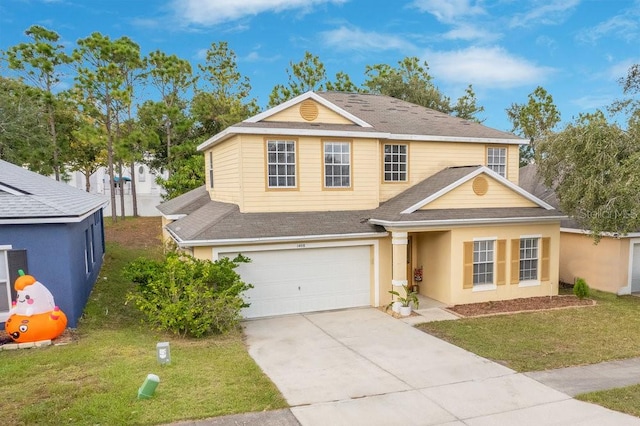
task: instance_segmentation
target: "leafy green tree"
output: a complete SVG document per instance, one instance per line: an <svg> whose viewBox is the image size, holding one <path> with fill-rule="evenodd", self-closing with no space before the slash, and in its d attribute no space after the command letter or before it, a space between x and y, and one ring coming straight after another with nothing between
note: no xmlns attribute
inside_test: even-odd
<svg viewBox="0 0 640 426"><path fill-rule="evenodd" d="M352 81L349 75L341 71L337 73L333 82L329 81L326 82L326 90L329 91L345 92L350 93L357 93L361 91Z"/></svg>
<svg viewBox="0 0 640 426"><path fill-rule="evenodd" d="M521 167L531 162L534 158L536 146L541 140L550 135L561 119L560 113L554 103L553 98L543 87L539 86L528 96L528 100L526 104L513 104L506 110L508 118L512 124L512 132L529 140L530 144L521 146L520 151L520 165Z"/></svg>
<svg viewBox="0 0 640 426"><path fill-rule="evenodd" d="M200 73L200 81L205 83L203 87L198 87L193 98L191 113L200 127L198 134L205 139L257 113L259 109L256 100L250 97L251 86L248 78L241 75L237 68L236 56L225 41L219 43L213 43L207 51L205 65L199 65Z"/></svg>
<svg viewBox="0 0 640 426"><path fill-rule="evenodd" d="M172 173L171 160L171 146L175 143L174 138L176 127L185 122L185 112L188 102L186 98L187 92L193 87L197 79L193 74L191 64L186 60L182 59L175 55L168 55L158 50L150 54L147 61L150 68L148 75L151 85L157 89L161 98L158 102L147 101L147 108L154 111L147 111L147 119L154 117L158 128L158 135L164 139L166 149L163 156L165 160L164 164L169 172Z"/></svg>
<svg viewBox="0 0 640 426"><path fill-rule="evenodd" d="M297 63L290 62L290 69L285 70L288 76L288 85L276 85L271 92L268 107L274 107L286 101L309 91L331 91L358 92L360 91L352 82L349 76L342 71L336 73L334 82L328 79L325 67L323 63L318 56L314 55L307 51L301 61Z"/></svg>
<svg viewBox="0 0 640 426"><path fill-rule="evenodd" d="M599 111L592 114L583 114L561 131L547 136L538 142L535 153L539 171L546 185L555 190L559 200L561 210L576 220L582 228L591 232L595 242L599 241L602 233L609 232L623 235L638 230L640 226L640 141L640 120L631 119L626 131L615 123L608 122L603 112Z"/></svg>
<svg viewBox="0 0 640 426"><path fill-rule="evenodd" d="M452 110L450 99L443 94L433 83L433 78L428 72L428 64L424 62L420 64L418 57L407 57L398 62L398 67L394 68L387 64L378 64L366 67L365 73L367 78L363 85L372 93L385 95L450 114Z"/></svg>
<svg viewBox="0 0 640 426"><path fill-rule="evenodd" d="M106 162L106 136L103 128L97 125L90 120L84 119L78 129L73 132L73 137L70 146L70 151L69 166L72 171L77 171L82 173L85 179L85 188L86 192L90 192L90 177L101 167L105 166Z"/></svg>
<svg viewBox="0 0 640 426"><path fill-rule="evenodd" d="M480 123L486 121L477 117L477 115L485 111L484 106L478 106L476 96L471 84L465 89L465 94L459 98L456 104L453 108L453 114L458 117Z"/></svg>
<svg viewBox="0 0 640 426"><path fill-rule="evenodd" d="M34 24L26 30L25 34L33 40L27 43L21 43L8 49L6 53L10 69L23 71L25 76L37 87L42 90L38 93L42 94L46 113L51 155L43 157L49 160L54 172L56 180L60 180L62 164L61 151L58 141L55 114L55 103L54 89L60 81L62 76L61 67L72 62L71 57L64 52L64 46L58 43L59 35L55 32Z"/></svg>
<svg viewBox="0 0 640 426"><path fill-rule="evenodd" d="M41 141L46 140L48 135L46 110L42 102L43 96L36 93L39 89L31 87L18 80L0 76L0 158L17 165L34 164L34 147L41 146Z"/></svg>
<svg viewBox="0 0 640 426"><path fill-rule="evenodd" d="M75 90L79 104L82 108L84 113L92 117L105 128L107 137L107 162L110 179L110 194L112 221L117 221L114 178L115 177L114 158L114 146L118 133L121 114L126 110L132 101L132 94L127 85L125 69L129 61L136 62L140 57L140 47L126 36L113 41L107 36L94 32L89 37L78 40L78 47L74 52L73 56L77 66L77 70Z"/></svg>
<svg viewBox="0 0 640 426"><path fill-rule="evenodd" d="M203 185L205 181L205 169L204 156L196 151L196 143L184 143L176 148L176 158L174 162L175 170L166 180L159 176L157 178L157 183L164 188L166 193L163 197L164 200L169 200L189 191L197 188Z"/></svg>
<svg viewBox="0 0 640 426"><path fill-rule="evenodd" d="M288 76L288 86L279 84L274 87L269 98L269 107L273 107L308 91L322 90L327 79L325 67L319 57L314 55L307 51L301 61L297 63L290 62L290 69L285 70Z"/></svg>

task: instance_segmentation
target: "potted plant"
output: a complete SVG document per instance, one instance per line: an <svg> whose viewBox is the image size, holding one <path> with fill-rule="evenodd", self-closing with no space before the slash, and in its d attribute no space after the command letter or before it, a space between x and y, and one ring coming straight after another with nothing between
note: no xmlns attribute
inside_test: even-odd
<svg viewBox="0 0 640 426"><path fill-rule="evenodd" d="M387 309L394 306L398 301L400 305L399 308L399 312L401 316L409 316L412 310L412 306L417 309L419 305L418 297L416 292L411 289L408 284L402 286L404 290L404 297L398 291L394 290L390 290L389 293L393 296L395 296L395 300L390 303L387 307Z"/></svg>

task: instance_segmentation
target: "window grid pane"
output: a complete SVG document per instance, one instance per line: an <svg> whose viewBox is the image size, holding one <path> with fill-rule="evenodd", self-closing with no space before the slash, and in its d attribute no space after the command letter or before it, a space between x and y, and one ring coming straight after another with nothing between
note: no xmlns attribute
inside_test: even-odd
<svg viewBox="0 0 640 426"><path fill-rule="evenodd" d="M487 150L487 167L503 177L506 177L506 148L489 147Z"/></svg>
<svg viewBox="0 0 640 426"><path fill-rule="evenodd" d="M520 268L519 277L520 281L531 280L538 280L538 238L524 238L520 240Z"/></svg>
<svg viewBox="0 0 640 426"><path fill-rule="evenodd" d="M473 262L473 285L488 284L493 284L494 280L493 276L494 272L494 240L483 240L479 241L474 241Z"/></svg>
<svg viewBox="0 0 640 426"><path fill-rule="evenodd" d="M346 188L350 187L350 144L347 142L325 142L324 146L325 170L325 187L340 188Z"/></svg>
<svg viewBox="0 0 640 426"><path fill-rule="evenodd" d="M384 145L384 181L407 181L407 145L389 145Z"/></svg>
<svg viewBox="0 0 640 426"><path fill-rule="evenodd" d="M296 187L295 172L296 168L295 161L295 141L267 141L267 160L268 182L268 187Z"/></svg>

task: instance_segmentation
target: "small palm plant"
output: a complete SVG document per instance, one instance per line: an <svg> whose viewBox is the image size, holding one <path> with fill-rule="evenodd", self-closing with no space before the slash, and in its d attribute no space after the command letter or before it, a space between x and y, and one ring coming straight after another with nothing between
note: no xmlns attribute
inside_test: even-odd
<svg viewBox="0 0 640 426"><path fill-rule="evenodd" d="M396 301L400 302L402 306L407 307L412 305L416 310L419 306L418 294L409 287L409 285L403 285L405 296L401 296L399 292L395 290L390 290L389 293L393 295L396 299L390 303L387 307L388 310L393 304Z"/></svg>

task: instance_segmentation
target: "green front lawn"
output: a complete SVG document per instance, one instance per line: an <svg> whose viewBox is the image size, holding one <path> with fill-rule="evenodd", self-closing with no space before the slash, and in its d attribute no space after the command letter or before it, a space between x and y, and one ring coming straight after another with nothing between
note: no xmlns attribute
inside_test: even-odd
<svg viewBox="0 0 640 426"><path fill-rule="evenodd" d="M618 296L608 293L592 291L591 298L597 301L596 307L572 308L542 312L463 319L452 321L435 322L418 325L420 329L484 357L501 363L519 372L543 370L640 356L640 298L632 296Z"/></svg>
<svg viewBox="0 0 640 426"><path fill-rule="evenodd" d="M200 339L183 339L153 331L141 324L139 314L125 299L130 285L119 275L123 265L141 255L154 256L154 251L127 248L108 242L104 266L80 325L76 331L77 339L65 345L44 348L0 351L0 410L3 424L72 424L76 425L159 424L238 413L278 409L288 406L279 391L248 355L241 331L225 336ZM161 380L153 398L145 400L137 400L137 391L149 373L157 374ZM171 365L161 366L156 363L156 343L170 341Z"/></svg>

